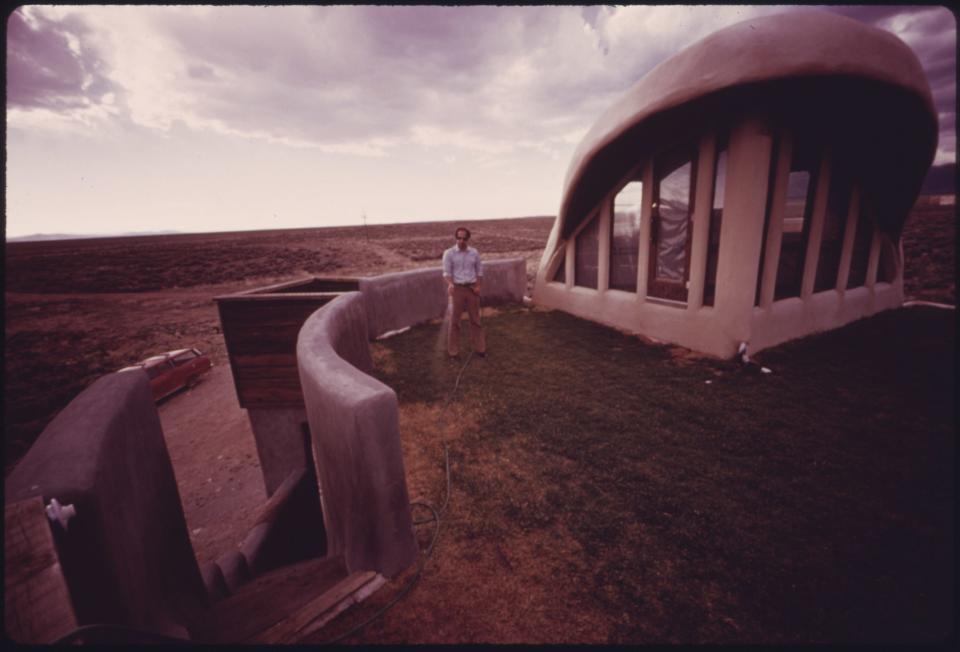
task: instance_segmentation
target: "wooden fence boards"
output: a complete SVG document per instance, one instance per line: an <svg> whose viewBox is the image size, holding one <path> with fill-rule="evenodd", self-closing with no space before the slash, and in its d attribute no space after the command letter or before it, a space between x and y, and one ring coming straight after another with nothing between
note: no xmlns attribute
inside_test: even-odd
<svg viewBox="0 0 960 652"><path fill-rule="evenodd" d="M239 403L244 408L304 408L296 357L296 343L301 326L311 314L343 292L358 290L358 279L313 277L269 286L236 294L216 297L222 330L232 370Z"/></svg>

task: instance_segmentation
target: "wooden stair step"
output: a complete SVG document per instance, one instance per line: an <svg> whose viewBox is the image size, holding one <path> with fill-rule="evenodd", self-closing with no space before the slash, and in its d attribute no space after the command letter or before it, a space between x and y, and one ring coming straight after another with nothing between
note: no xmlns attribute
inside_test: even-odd
<svg viewBox="0 0 960 652"><path fill-rule="evenodd" d="M270 628L244 642L251 643L274 644L294 644L323 627L334 618L352 605L360 602L370 595L387 581L383 576L371 571L352 573L325 592Z"/></svg>
<svg viewBox="0 0 960 652"><path fill-rule="evenodd" d="M255 637L296 613L341 583L348 575L342 556L313 559L283 567L260 575L238 589L236 593L214 604L192 628L192 638L199 642L224 643L245 641Z"/></svg>

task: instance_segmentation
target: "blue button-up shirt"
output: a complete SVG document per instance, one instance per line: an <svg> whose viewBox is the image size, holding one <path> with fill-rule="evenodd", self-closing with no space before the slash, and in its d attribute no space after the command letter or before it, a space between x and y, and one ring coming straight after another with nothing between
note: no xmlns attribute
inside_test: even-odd
<svg viewBox="0 0 960 652"><path fill-rule="evenodd" d="M477 250L469 246L462 251L455 245L443 253L443 277L452 278L453 282L459 284L475 282L483 277L483 268L480 256Z"/></svg>

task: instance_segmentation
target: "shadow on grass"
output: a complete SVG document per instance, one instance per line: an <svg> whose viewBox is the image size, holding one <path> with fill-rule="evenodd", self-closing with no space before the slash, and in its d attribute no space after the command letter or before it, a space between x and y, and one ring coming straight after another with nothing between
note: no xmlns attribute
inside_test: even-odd
<svg viewBox="0 0 960 652"><path fill-rule="evenodd" d="M454 538L503 541L519 535L538 536L548 545L559 537L573 537L583 554L555 567L544 581L575 590L568 609L604 614L599 640L609 642L941 642L954 631L954 312L919 307L888 312L832 332L789 343L755 356L774 373L754 374L732 362L675 356L676 348L653 345L562 313L516 309L485 319L490 356L471 360L455 399L481 414L479 425L462 434L451 453L461 504L450 508L467 516L452 525ZM439 325L422 326L379 344L389 350L392 364L377 371L404 404L438 404L448 395L460 366L438 361ZM514 459L505 476L502 458ZM446 563L486 563L451 558Z"/></svg>

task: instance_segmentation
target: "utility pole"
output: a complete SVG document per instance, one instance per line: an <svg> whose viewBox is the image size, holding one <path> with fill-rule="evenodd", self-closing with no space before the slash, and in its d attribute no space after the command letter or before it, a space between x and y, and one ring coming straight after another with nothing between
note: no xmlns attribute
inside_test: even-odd
<svg viewBox="0 0 960 652"><path fill-rule="evenodd" d="M367 244L369 245L369 237L367 229L367 218L364 210L362 213L362 221L365 239Z"/></svg>

